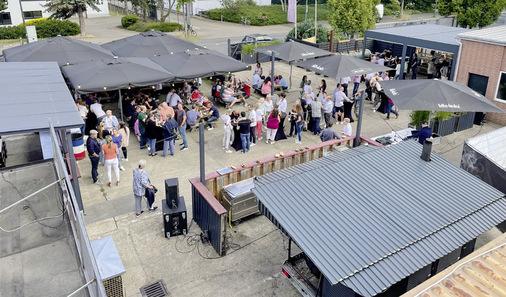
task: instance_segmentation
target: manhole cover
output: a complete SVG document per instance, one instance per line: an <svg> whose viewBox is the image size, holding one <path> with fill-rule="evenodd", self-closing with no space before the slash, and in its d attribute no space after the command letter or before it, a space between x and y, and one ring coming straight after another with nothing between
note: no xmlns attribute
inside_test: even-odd
<svg viewBox="0 0 506 297"><path fill-rule="evenodd" d="M168 292L162 280L159 280L153 284L142 287L140 289L142 296L151 297L163 297L167 296Z"/></svg>

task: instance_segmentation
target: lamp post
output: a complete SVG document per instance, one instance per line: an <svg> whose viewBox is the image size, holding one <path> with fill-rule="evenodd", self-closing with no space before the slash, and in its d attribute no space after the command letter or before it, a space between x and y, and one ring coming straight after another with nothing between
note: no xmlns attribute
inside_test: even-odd
<svg viewBox="0 0 506 297"><path fill-rule="evenodd" d="M27 42L28 43L30 43L28 36L26 24L25 20L24 13L21 0L19 0L19 4L21 13L21 16L23 21L23 25L25 30L25 34Z"/></svg>

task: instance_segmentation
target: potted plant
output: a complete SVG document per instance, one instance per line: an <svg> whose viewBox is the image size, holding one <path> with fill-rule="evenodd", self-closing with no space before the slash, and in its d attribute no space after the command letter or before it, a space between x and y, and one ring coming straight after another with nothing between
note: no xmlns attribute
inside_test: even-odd
<svg viewBox="0 0 506 297"><path fill-rule="evenodd" d="M458 112L456 113L455 114L455 119L456 119L455 123L455 127L454 131L457 132L472 128L474 123L475 112Z"/></svg>
<svg viewBox="0 0 506 297"><path fill-rule="evenodd" d="M433 131L440 135L440 136L444 136L452 134L454 132L455 122L455 117L454 117L452 112L440 111L438 111L434 113L434 120Z"/></svg>
<svg viewBox="0 0 506 297"><path fill-rule="evenodd" d="M410 115L411 119L410 126L414 127L418 130L420 130L422 121L428 121L428 120L430 113L429 111L413 111Z"/></svg>

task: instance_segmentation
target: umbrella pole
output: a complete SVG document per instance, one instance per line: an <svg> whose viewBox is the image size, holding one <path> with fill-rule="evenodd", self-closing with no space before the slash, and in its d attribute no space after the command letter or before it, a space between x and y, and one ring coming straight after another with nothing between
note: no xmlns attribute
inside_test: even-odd
<svg viewBox="0 0 506 297"><path fill-rule="evenodd" d="M124 121L123 109L122 102L122 98L121 91L119 88L118 92L119 96L119 101L118 99L120 110L121 116L121 120Z"/></svg>
<svg viewBox="0 0 506 297"><path fill-rule="evenodd" d="M290 74L289 79L290 87L290 91L292 88L292 69L293 65L292 63L294 62L289 62L290 66Z"/></svg>
<svg viewBox="0 0 506 297"><path fill-rule="evenodd" d="M362 122L363 111L364 99L365 90L362 90L360 98L359 107L359 111L357 128L354 142L353 147L355 147L359 146L360 142L360 138Z"/></svg>
<svg viewBox="0 0 506 297"><path fill-rule="evenodd" d="M275 55L274 51L272 51L271 56L271 95L274 95L274 70L275 64L274 66L275 60L274 55Z"/></svg>

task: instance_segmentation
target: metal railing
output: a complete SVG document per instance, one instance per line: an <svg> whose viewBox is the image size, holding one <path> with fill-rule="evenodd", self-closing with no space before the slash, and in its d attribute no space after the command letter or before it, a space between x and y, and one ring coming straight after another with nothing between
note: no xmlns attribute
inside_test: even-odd
<svg viewBox="0 0 506 297"><path fill-rule="evenodd" d="M54 164L57 175L59 179L64 179L59 183L63 197L62 197L69 219L81 266L82 272L85 278L90 297L107 297L103 284L92 249L85 227L84 220L78 206L70 179L67 169L67 165L65 161L60 147L61 139L57 136L51 122L50 124L50 132L54 158Z"/></svg>
<svg viewBox="0 0 506 297"><path fill-rule="evenodd" d="M351 144L356 136L348 137L347 138L329 141L312 145L301 150L284 152L284 155L279 157L271 156L239 165L229 173L221 175L217 172L207 173L205 179L207 186L201 183L198 177L189 180L192 186L193 218L203 231L207 230L209 234L209 238L214 248L219 255L224 255L225 253L223 242L226 236L226 221L224 215L228 213L222 205L222 189L226 186L255 176L259 176L287 168L323 157L328 152L332 151L337 147L346 143ZM365 143L376 146L381 146L380 144L368 138L360 137L361 144Z"/></svg>

